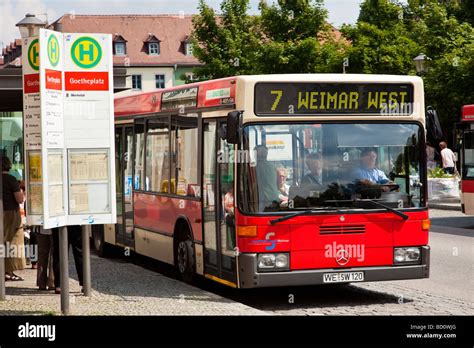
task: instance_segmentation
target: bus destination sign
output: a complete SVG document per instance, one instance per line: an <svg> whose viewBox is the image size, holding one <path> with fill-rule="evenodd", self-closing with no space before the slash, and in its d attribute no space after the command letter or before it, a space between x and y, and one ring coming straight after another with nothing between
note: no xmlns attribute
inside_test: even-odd
<svg viewBox="0 0 474 348"><path fill-rule="evenodd" d="M342 114L387 115L396 116L411 115L413 111L414 94L413 85L408 83L296 83L287 82L283 83L257 83L255 87L255 101L254 106L256 115L331 115Z"/></svg>

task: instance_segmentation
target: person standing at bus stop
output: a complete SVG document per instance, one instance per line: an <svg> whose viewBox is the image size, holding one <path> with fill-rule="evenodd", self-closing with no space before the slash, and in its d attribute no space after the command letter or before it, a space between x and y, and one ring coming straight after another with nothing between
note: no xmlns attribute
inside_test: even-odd
<svg viewBox="0 0 474 348"><path fill-rule="evenodd" d="M75 263L76 271L78 276L79 284L82 288L83 282L83 268L82 245L82 226L78 225L67 226L68 244L68 252L69 250L69 246L72 246L73 255ZM59 239L60 228L52 228L53 242L53 267L54 279L55 293L59 294L61 293L60 276L60 269L59 250L60 246Z"/></svg>
<svg viewBox="0 0 474 348"><path fill-rule="evenodd" d="M454 174L455 170L455 156L452 150L447 147L447 143L443 141L439 143L439 145L441 149L441 154L443 169L447 174Z"/></svg>
<svg viewBox="0 0 474 348"><path fill-rule="evenodd" d="M16 178L9 174L12 165L10 159L2 154L1 156L2 172L2 193L4 216L3 222L4 234L4 241L6 244L8 250L14 250L9 247L13 244L17 233L21 226L20 204L24 202L24 195ZM23 280L23 278L15 274L13 271L21 269L22 261L23 260L19 259L11 256L5 258L5 280L10 280L14 281ZM15 248L19 253L19 247Z"/></svg>

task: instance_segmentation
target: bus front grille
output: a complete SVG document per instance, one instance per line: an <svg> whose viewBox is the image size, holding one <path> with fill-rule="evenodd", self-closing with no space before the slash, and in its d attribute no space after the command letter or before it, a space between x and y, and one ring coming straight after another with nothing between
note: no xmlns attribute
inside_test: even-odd
<svg viewBox="0 0 474 348"><path fill-rule="evenodd" d="M326 226L321 226L319 227L319 231L321 235L343 234L361 234L365 233L365 225L328 225Z"/></svg>

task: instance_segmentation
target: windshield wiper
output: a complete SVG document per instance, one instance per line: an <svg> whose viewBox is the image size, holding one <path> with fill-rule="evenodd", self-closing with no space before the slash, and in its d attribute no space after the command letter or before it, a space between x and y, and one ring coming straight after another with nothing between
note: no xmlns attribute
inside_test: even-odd
<svg viewBox="0 0 474 348"><path fill-rule="evenodd" d="M354 202L369 202L375 205L383 208L399 216L405 221L409 218L409 216L395 209L380 203L374 200L370 199L354 199Z"/></svg>
<svg viewBox="0 0 474 348"><path fill-rule="evenodd" d="M331 211L340 212L340 210L336 208L328 207L321 207L323 208L309 209L301 211L300 211L275 219L269 221L272 225L294 218L294 217L306 215L312 213L316 213L320 211Z"/></svg>

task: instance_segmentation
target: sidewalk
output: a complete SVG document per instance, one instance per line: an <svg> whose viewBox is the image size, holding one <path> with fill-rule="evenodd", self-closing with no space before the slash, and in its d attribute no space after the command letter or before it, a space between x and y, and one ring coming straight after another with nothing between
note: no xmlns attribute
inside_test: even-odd
<svg viewBox="0 0 474 348"><path fill-rule="evenodd" d="M461 204L460 199L456 198L447 198L440 200L441 199L436 199L428 200L428 207L432 209L447 210L457 211L461 211Z"/></svg>
<svg viewBox="0 0 474 348"><path fill-rule="evenodd" d="M70 315L263 315L267 313L202 290L179 281L121 260L112 260L100 258L91 254L92 286L91 297L85 297L80 293L80 289L71 255L70 256ZM14 272L26 279L22 281L6 281L6 289L7 297L6 301L0 301L0 315L60 315L60 295L56 295L53 291L39 291L35 285L36 279L36 270L30 269Z"/></svg>

